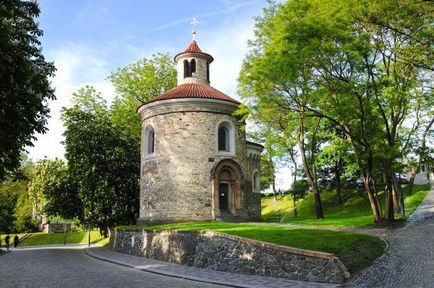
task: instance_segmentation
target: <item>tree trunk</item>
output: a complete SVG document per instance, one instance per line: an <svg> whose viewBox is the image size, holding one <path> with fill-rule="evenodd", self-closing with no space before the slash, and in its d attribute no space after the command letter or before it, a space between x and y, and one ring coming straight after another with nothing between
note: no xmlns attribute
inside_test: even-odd
<svg viewBox="0 0 434 288"><path fill-rule="evenodd" d="M372 178L373 179L372 182L372 187L374 188L372 188L374 192L375 199L378 209L380 213L381 219L383 218L382 209L381 203L379 198L375 180Z"/></svg>
<svg viewBox="0 0 434 288"><path fill-rule="evenodd" d="M409 183L407 185L407 195L411 195L412 193L412 191L415 179L416 173L415 171L412 171L409 181Z"/></svg>
<svg viewBox="0 0 434 288"><path fill-rule="evenodd" d="M379 207L378 202L374 196L371 189L370 184L370 175L368 174L364 174L363 177L365 188L367 192L369 201L370 201L371 208L374 218L374 222L376 223L380 223L382 220L382 216L381 211Z"/></svg>
<svg viewBox="0 0 434 288"><path fill-rule="evenodd" d="M341 169L337 168L335 173L336 189L337 203L339 206L342 202L341 195L341 185L340 174L340 170Z"/></svg>
<svg viewBox="0 0 434 288"><path fill-rule="evenodd" d="M322 205L321 199L320 196L320 192L315 182L314 185L314 189L315 207L316 215L317 219L321 219L324 218L323 210Z"/></svg>
<svg viewBox="0 0 434 288"><path fill-rule="evenodd" d="M401 185L398 180L395 174L393 172L392 174L392 181L396 197L397 197L398 207L398 212L396 213L400 213L403 216L405 216L405 212L404 199Z"/></svg>
<svg viewBox="0 0 434 288"><path fill-rule="evenodd" d="M277 209L278 205L277 199L277 195L275 183L275 178L274 173L273 171L272 182L273 197L274 199L274 206L275 210Z"/></svg>
<svg viewBox="0 0 434 288"><path fill-rule="evenodd" d="M398 199L397 193L396 190L395 185L392 185L392 195L393 205L393 209L395 214L399 214L400 212L399 204Z"/></svg>
<svg viewBox="0 0 434 288"><path fill-rule="evenodd" d="M387 172L383 172L383 177L385 185L385 219L390 222L394 220L393 198L392 185L391 180Z"/></svg>
<svg viewBox="0 0 434 288"><path fill-rule="evenodd" d="M294 156L291 152L291 158L294 165L293 182L293 184L294 186L297 180L297 164ZM293 197L293 210L294 218L297 218L297 210L296 206L297 204L297 200L294 192Z"/></svg>
<svg viewBox="0 0 434 288"><path fill-rule="evenodd" d="M301 125L298 137L297 136L297 141L299 146L302 158L302 161L309 184L313 190L314 195L315 205L316 218L319 219L325 218L324 217L321 201L320 192L314 176L314 171L312 171L307 162L306 156L304 136L304 129L303 125Z"/></svg>

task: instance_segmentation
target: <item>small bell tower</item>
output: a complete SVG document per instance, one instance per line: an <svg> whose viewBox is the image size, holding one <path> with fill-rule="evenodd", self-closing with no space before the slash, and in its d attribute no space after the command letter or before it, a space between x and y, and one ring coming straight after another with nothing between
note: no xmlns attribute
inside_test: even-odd
<svg viewBox="0 0 434 288"><path fill-rule="evenodd" d="M202 52L198 45L196 41L196 31L195 26L198 22L194 17L191 23L193 25L192 36L192 41L189 45L186 50L178 54L174 57L177 67L177 84L179 85L189 83L200 83L210 85L210 64L213 60L212 56L206 53Z"/></svg>

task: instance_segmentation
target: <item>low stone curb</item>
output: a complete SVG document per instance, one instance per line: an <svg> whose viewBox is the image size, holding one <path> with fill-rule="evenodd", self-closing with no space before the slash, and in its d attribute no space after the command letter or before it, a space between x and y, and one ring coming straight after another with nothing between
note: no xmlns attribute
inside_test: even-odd
<svg viewBox="0 0 434 288"><path fill-rule="evenodd" d="M342 285L314 283L262 276L251 276L238 274L184 266L146 258L129 255L112 251L106 248L88 249L84 250L87 255L94 258L111 263L127 267L152 273L167 276L199 282L222 285L230 287L251 288L262 288L309 287L317 288L326 287L343 287ZM143 263L140 265L135 265L138 257ZM213 276L218 275L220 279L214 279L217 277L210 277L211 273ZM100 254L112 254L112 256L105 256ZM179 269L179 272L171 272L170 267L173 271ZM114 256L119 256L125 259L118 259ZM130 257L130 261L124 260Z"/></svg>

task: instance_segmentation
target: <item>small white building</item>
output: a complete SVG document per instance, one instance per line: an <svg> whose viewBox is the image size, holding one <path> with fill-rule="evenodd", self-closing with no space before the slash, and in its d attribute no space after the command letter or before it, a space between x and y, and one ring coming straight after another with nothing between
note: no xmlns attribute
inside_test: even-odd
<svg viewBox="0 0 434 288"><path fill-rule="evenodd" d="M427 163L422 163L420 167L420 171L416 174L414 182L415 185L426 185L431 184L432 180L433 178L434 180L434 175L431 173L429 173L430 170ZM407 173L407 179L409 180L411 176L411 172Z"/></svg>

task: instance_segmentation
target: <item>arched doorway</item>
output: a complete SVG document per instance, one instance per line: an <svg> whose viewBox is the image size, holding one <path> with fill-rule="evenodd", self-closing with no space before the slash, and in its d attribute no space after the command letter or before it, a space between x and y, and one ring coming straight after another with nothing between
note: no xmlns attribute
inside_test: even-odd
<svg viewBox="0 0 434 288"><path fill-rule="evenodd" d="M241 170L239 166L235 161L227 159L220 162L215 166L212 172L213 180L213 218L222 218L222 216L240 216L241 212L241 174Z"/></svg>

